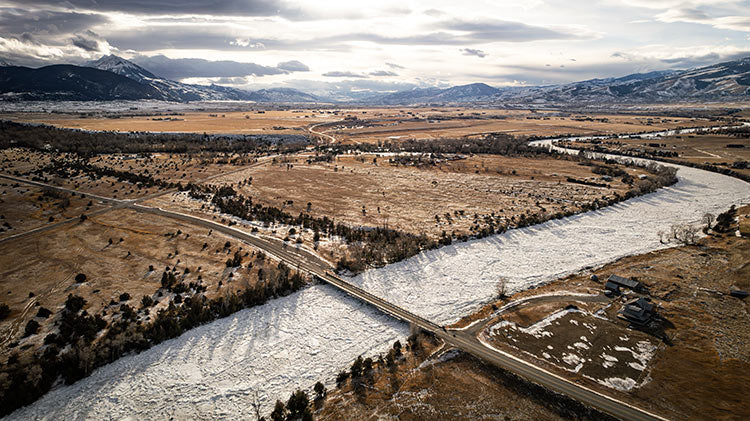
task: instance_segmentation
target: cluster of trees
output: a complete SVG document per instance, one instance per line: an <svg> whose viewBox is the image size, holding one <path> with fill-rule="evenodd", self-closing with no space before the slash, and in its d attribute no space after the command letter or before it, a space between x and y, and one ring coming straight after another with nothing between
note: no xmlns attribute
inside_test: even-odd
<svg viewBox="0 0 750 421"><path fill-rule="evenodd" d="M373 384L376 371L386 367L393 372L397 368L399 360L404 358L404 348L398 339L389 350L385 358L380 354L376 360L370 357L365 358L361 356L357 357L348 370L344 370L339 373L336 380L337 387L342 388L350 378L356 393L363 393L365 383ZM271 421L301 421L314 420L310 398L306 392L299 389L292 393L286 404L278 399L270 416ZM327 394L326 386L319 380L313 387L315 402L322 404ZM414 334L409 337L406 349L415 353L422 349L420 334ZM265 420L264 417L256 416L260 420ZM430 339L434 341L434 336L428 335Z"/></svg>
<svg viewBox="0 0 750 421"><path fill-rule="evenodd" d="M301 213L296 216L276 207L253 203L252 199L239 194L230 186L219 187L206 185L197 186L191 183L184 187L192 198L206 200L210 195L212 204L221 212L247 220L259 221L268 224L282 224L302 227L313 230L319 238L320 233L342 238L350 247L350 257L342 257L338 263L338 268L356 273L372 266L380 266L410 257L425 249L437 248L438 243L425 235L417 235L382 227L371 228L353 227L339 223L327 217L317 218L307 213Z"/></svg>
<svg viewBox="0 0 750 421"><path fill-rule="evenodd" d="M44 174L49 174L62 178L69 179L84 174L94 179L98 179L102 177L111 177L116 179L121 182L125 182L148 188L156 186L163 188L171 188L178 185L154 178L150 175L136 173L118 170L112 168L95 166L90 164L87 159L76 156L72 156L67 159L63 158L56 158L51 161L49 165L38 169L33 172L36 176L32 178L37 181L47 181Z"/></svg>
<svg viewBox="0 0 750 421"><path fill-rule="evenodd" d="M0 149L12 147L25 147L39 151L54 150L61 152L72 152L87 156L108 153L141 153L154 152L183 153L205 151L243 153L289 153L302 150L308 142L307 138L296 135L291 142L279 142L279 136L212 136L196 134L165 134L143 133L93 132L59 128L46 125L32 125L0 120Z"/></svg>
<svg viewBox="0 0 750 421"><path fill-rule="evenodd" d="M491 154L509 156L537 156L550 154L549 150L529 146L528 139L502 134L491 134L478 138L452 138L430 139L409 139L405 140L380 142L376 144L357 144L357 150L364 152L372 153L383 152L412 152L430 154ZM349 145L338 144L320 149L325 153L334 155L349 152L353 146Z"/></svg>
<svg viewBox="0 0 750 421"><path fill-rule="evenodd" d="M64 307L56 318L54 326L59 333L49 333L44 340L44 344L34 352L21 355L16 353L11 354L5 364L0 366L0 416L7 415L17 408L30 404L48 391L59 377L69 384L88 375L96 368L111 362L130 352L139 352L168 339L176 337L197 326L229 315L242 309L266 303L270 299L287 295L303 287L311 281L282 263L270 268L258 270L258 282L241 290L210 299L201 293L206 288L194 290L195 284L186 285L166 275L163 290L171 290L175 295L166 307L158 311L151 322L144 323L151 307L159 300L146 296L141 300L142 306L138 311L126 303L112 304L100 314L88 315L86 308L86 300L79 296L69 295ZM104 319L109 311L109 323Z"/></svg>
<svg viewBox="0 0 750 421"><path fill-rule="evenodd" d="M588 148L566 145L566 147L583 151L587 151L603 153L616 154L632 157L657 160L662 162L691 167L734 177L750 183L750 176L736 171L730 168L713 164L701 163L696 163L685 160L674 159L666 156L656 156L635 151L614 151L602 146L590 147Z"/></svg>

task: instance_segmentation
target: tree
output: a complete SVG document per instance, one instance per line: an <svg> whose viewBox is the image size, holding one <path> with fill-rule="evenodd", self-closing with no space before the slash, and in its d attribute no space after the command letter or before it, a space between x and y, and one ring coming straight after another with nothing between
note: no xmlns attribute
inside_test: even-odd
<svg viewBox="0 0 750 421"><path fill-rule="evenodd" d="M76 275L75 278L76 283L82 283L86 281L87 277L85 274L81 273L80 273Z"/></svg>
<svg viewBox="0 0 750 421"><path fill-rule="evenodd" d="M7 304L3 303L1 304L0 305L0 320L4 320L5 319L9 316L11 312L9 307Z"/></svg>
<svg viewBox="0 0 750 421"><path fill-rule="evenodd" d="M501 277L498 282L497 287L497 297L501 299L507 298L507 286L508 280L505 278Z"/></svg>
<svg viewBox="0 0 750 421"><path fill-rule="evenodd" d="M319 381L314 385L314 391L316 394L316 400L322 400L326 395L326 389L324 385Z"/></svg>
<svg viewBox="0 0 750 421"><path fill-rule="evenodd" d="M402 346L399 340L396 340L393 346L394 354L395 357L401 357L402 353Z"/></svg>
<svg viewBox="0 0 750 421"><path fill-rule="evenodd" d="M354 362L352 365L350 370L352 378L355 379L361 376L363 369L363 360L361 356L359 356Z"/></svg>
<svg viewBox="0 0 750 421"><path fill-rule="evenodd" d="M285 421L287 417L287 411L284 403L279 400L277 400L273 411L270 416L272 421Z"/></svg>
<svg viewBox="0 0 750 421"><path fill-rule="evenodd" d="M37 333L40 327L39 323L32 319L27 324L25 328L24 337L26 337Z"/></svg>
<svg viewBox="0 0 750 421"><path fill-rule="evenodd" d="M289 421L290 419L294 420L302 418L305 412L309 406L309 399L306 392L298 389L291 395L286 405L288 413L287 418Z"/></svg>
<svg viewBox="0 0 750 421"><path fill-rule="evenodd" d="M337 385L337 387L341 388L348 378L349 377L349 373L347 371L343 370L337 375L336 381Z"/></svg>
<svg viewBox="0 0 750 421"><path fill-rule="evenodd" d="M73 313L77 313L85 306L86 302L84 298L74 295L70 294L66 300L65 304L65 308L69 311Z"/></svg>
<svg viewBox="0 0 750 421"><path fill-rule="evenodd" d="M702 223L705 224L705 230L706 232L712 228L712 225L715 220L715 218L713 214L709 213L705 213L702 218Z"/></svg>

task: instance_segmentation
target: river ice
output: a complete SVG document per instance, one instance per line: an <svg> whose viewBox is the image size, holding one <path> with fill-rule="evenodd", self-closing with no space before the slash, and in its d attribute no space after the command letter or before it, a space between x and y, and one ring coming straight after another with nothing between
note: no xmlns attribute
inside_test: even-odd
<svg viewBox="0 0 750 421"><path fill-rule="evenodd" d="M360 354L371 355L385 350L395 339L409 334L406 326L326 286L316 286L201 327L135 356L129 356L95 371L91 376L75 384L56 388L37 402L10 415L14 419L189 419L249 419L253 392L259 390L266 414L276 398L285 399L296 387L311 387L317 380L330 380ZM369 291L441 324L453 321L488 301L494 294L499 277L507 278L515 292L581 269L602 264L623 256L662 248L656 233L676 223L697 223L705 212L717 214L732 205L750 201L750 184L737 179L692 168L680 167L677 185L600 210L422 253L405 261L361 274L351 280Z"/></svg>
<svg viewBox="0 0 750 421"><path fill-rule="evenodd" d="M726 210L730 205L750 202L750 184L735 178L688 167L679 167L677 183L670 187L602 209L521 229L512 230L500 235L453 245L422 253L410 259L375 270L368 271L350 280L372 293L410 310L439 324L455 321L490 300L495 295L499 278L507 278L510 292L517 292L587 267L601 265L621 257L667 247L660 243L657 232L661 230L668 232L671 225L678 223L699 223L703 214L709 212L715 215Z"/></svg>

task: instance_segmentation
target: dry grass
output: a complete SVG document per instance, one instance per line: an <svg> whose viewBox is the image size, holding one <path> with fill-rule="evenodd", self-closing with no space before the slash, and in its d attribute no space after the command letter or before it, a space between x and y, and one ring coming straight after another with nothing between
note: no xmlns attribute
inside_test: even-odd
<svg viewBox="0 0 750 421"><path fill-rule="evenodd" d="M13 113L0 114L0 118L22 122L42 123L62 127L94 130L210 133L215 134L298 134L306 132L308 127L318 124L340 122L336 129L325 128L320 129L345 142L376 142L395 137L425 139L441 137L458 137L500 132L522 135L599 134L651 131L684 126L699 126L708 124L707 120L673 117L668 118L643 115L589 114L541 112L525 110L507 110L468 108L461 107L425 108L395 107L391 108L362 108L319 110L267 110L260 114L257 110L218 112L187 112L182 115L161 114L149 116L136 116L120 113L117 118L95 117L77 114ZM345 117L356 117L361 120L368 120L374 127L363 127L361 122L343 122ZM164 118L173 118L179 121L168 121ZM424 119L424 121L407 121L412 119Z"/></svg>
<svg viewBox="0 0 750 421"><path fill-rule="evenodd" d="M35 316L40 305L56 313L61 308L69 293L80 295L88 301L87 310L91 315L108 308L111 300L118 302L120 293L128 293L132 297L127 303L136 308L140 307L141 297L147 294L166 306L169 297L161 298L154 294L160 287L161 276L166 267L177 268L177 277L185 282L200 282L207 287L206 296L210 298L243 288L256 280L257 268L264 266L254 260L254 268L227 269L225 262L240 247L236 240L218 233L209 233L207 229L193 227L165 218L137 213L129 210L116 210L90 218L85 221L67 225L25 239L21 242L0 243L0 301L10 306L11 316L0 323L4 353L8 343L19 340L26 322ZM37 319L43 325L41 333L20 341L20 347L42 340L51 324L51 319L44 321ZM248 263L256 250L243 244L242 253L250 253L243 261ZM87 276L86 282L77 284L74 278L80 272ZM230 249L223 248L227 240L232 244ZM149 271L149 265L154 265L154 271Z"/></svg>
<svg viewBox="0 0 750 421"><path fill-rule="evenodd" d="M703 135L699 134L693 135L684 134L654 139L617 139L626 146L615 147L615 149L633 149L640 148L648 150L653 150L657 149L677 152L680 156L672 159L698 164L710 164L726 168L730 168L735 161L750 161L750 138L739 138L722 135ZM746 175L750 175L750 169L734 169ZM660 144L658 148L651 147L650 144ZM730 145L742 145L742 147L726 147ZM604 145L608 147L612 145Z"/></svg>
<svg viewBox="0 0 750 421"><path fill-rule="evenodd" d="M183 115L172 115L162 114L150 116L129 116L125 113L117 118L93 117L83 117L73 114L55 114L17 113L0 115L0 119L7 119L15 121L49 124L58 127L75 128L91 130L129 132L134 131L200 133L217 134L292 134L305 132L304 127L310 124L331 121L339 118L326 114L318 114L310 112L300 113L289 111L269 111L262 114L253 111L239 112L188 112ZM179 121L168 121L164 118L173 118Z"/></svg>
<svg viewBox="0 0 750 421"><path fill-rule="evenodd" d="M552 213L567 209L578 209L581 203L623 192L628 187L618 180L611 181L611 188L600 188L565 182L568 177L599 179L589 168L570 161L541 158L516 158L497 156L474 156L425 168L391 165L386 156L364 155L344 155L329 163L306 163L307 156L292 157L277 165L266 165L214 180L211 184L231 184L256 202L283 208L293 215L304 212L320 217L325 216L353 226L386 226L409 232L439 236L443 231L467 234L474 223L474 214L482 218L493 213L508 220L524 213ZM236 186L251 177L253 184ZM636 175L639 170L627 170Z"/></svg>
<svg viewBox="0 0 750 421"><path fill-rule="evenodd" d="M21 184L4 179L0 179L0 239L52 224L66 219L78 217L83 213L92 212L103 208L101 203L66 193L60 193L53 191L46 192L43 188Z"/></svg>
<svg viewBox="0 0 750 421"><path fill-rule="evenodd" d="M445 360L430 360L424 363L425 355L433 349L429 344L427 350L416 357L409 351L395 370L385 367L376 369L373 379L359 389L354 389L349 382L344 388L329 392L329 396L315 415L318 420L378 420L389 419L409 420L442 419L461 420L519 420L524 419L547 420L560 420L564 418L534 397L520 393L495 369L485 365L473 358L462 354Z"/></svg>
<svg viewBox="0 0 750 421"><path fill-rule="evenodd" d="M749 302L728 296L731 288L750 290L750 239L732 234L714 235L700 241L699 245L672 248L637 256L627 257L590 272L578 274L511 298L516 299L532 295L557 293L562 291L591 292L601 291L602 285L589 280L590 274L597 274L601 280L614 273L624 276L636 278L648 286L653 301L659 306L658 311L666 320L665 332L670 341L662 345L650 363L648 378L644 385L627 393L616 392L606 388L601 389L637 405L652 409L673 419L739 420L750 418L750 411L743 402L750 391L750 336L747 329ZM607 335L617 340L618 332L631 336L644 334L626 327L626 323L614 319L614 313L621 306L619 300L606 311L611 321ZM524 326L566 304L562 302L554 307L523 309L511 318ZM489 305L477 315L462 321L462 325L490 314L493 308ZM745 225L750 218L750 206L738 210L740 222ZM647 336L653 343L658 343L658 338ZM592 381L590 387L603 388ZM501 306L504 302L496 302L495 307Z"/></svg>

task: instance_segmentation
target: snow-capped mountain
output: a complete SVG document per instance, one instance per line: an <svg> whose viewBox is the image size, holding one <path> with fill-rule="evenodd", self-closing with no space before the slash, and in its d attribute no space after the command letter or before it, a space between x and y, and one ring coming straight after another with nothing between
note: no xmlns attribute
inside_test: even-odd
<svg viewBox="0 0 750 421"><path fill-rule="evenodd" d="M35 69L17 66L0 66L0 98L4 100L76 100L80 101L97 100L103 101L112 100L131 100L152 99L161 100L165 99L160 92L153 87L114 73L93 68L68 65L53 65Z"/></svg>
<svg viewBox="0 0 750 421"><path fill-rule="evenodd" d="M491 99L499 94L501 90L482 83L471 84L451 87L443 89L437 88L419 88L370 98L368 102L390 105L404 105L420 103L468 103L473 102L486 101Z"/></svg>
<svg viewBox="0 0 750 421"><path fill-rule="evenodd" d="M126 59L113 55L109 55L88 63L87 66L112 72L150 86L160 92L166 100L183 102L188 101L215 100L251 100L249 92L236 89L213 85L209 86L187 84L158 77L149 71Z"/></svg>
<svg viewBox="0 0 750 421"><path fill-rule="evenodd" d="M112 72L150 86L160 92L167 100L184 102L189 101L224 100L231 100L265 102L285 102L289 103L312 102L319 102L318 98L300 91L286 88L266 89L252 92L234 88L217 85L199 85L187 84L159 77L138 65L126 59L113 55L109 55L88 63L87 66Z"/></svg>
<svg viewBox="0 0 750 421"><path fill-rule="evenodd" d="M495 99L499 102L543 103L631 103L697 101L718 101L735 99L742 100L750 99L750 57L695 69L680 71L661 71L639 74L634 74L619 78L596 79L561 85L502 90L501 94Z"/></svg>

